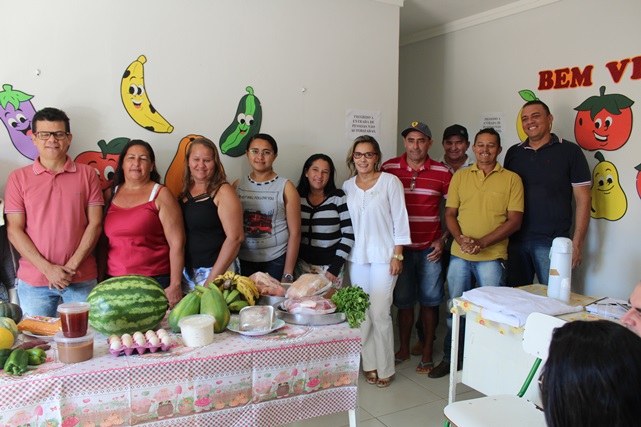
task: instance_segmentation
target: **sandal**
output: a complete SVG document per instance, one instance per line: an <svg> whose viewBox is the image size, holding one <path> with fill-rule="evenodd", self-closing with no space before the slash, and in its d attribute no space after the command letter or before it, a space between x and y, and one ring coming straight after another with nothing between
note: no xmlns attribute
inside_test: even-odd
<svg viewBox="0 0 641 427"><path fill-rule="evenodd" d="M394 359L395 366L397 366L406 361L410 360L410 358L398 358L398 357Z"/></svg>
<svg viewBox="0 0 641 427"><path fill-rule="evenodd" d="M429 374L434 368L434 363L432 362L422 362L422 360L419 364L416 369L416 373L421 374Z"/></svg>
<svg viewBox="0 0 641 427"><path fill-rule="evenodd" d="M386 378L378 378L376 385L379 388L385 388L389 386L393 379L393 376Z"/></svg>
<svg viewBox="0 0 641 427"><path fill-rule="evenodd" d="M366 382L369 384L377 384L378 379L377 372L377 371L373 370L375 371L367 371L363 372L365 373Z"/></svg>

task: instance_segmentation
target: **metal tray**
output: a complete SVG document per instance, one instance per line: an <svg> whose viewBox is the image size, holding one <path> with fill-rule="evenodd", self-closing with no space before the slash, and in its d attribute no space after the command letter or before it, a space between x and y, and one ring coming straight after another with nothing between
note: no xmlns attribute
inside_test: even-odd
<svg viewBox="0 0 641 427"><path fill-rule="evenodd" d="M346 313L338 312L327 314L293 314L286 311L281 308L281 304L280 302L274 305L276 317L282 319L287 323L299 325L319 326L337 324L346 321Z"/></svg>

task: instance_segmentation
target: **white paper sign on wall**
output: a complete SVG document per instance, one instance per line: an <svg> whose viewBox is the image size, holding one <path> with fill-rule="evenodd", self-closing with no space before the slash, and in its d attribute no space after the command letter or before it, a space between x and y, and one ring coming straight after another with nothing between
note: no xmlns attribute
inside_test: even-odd
<svg viewBox="0 0 641 427"><path fill-rule="evenodd" d="M481 125L480 129L490 128L494 128L499 134L503 135L504 130L503 127L504 120L503 117L503 113L483 113L480 124Z"/></svg>
<svg viewBox="0 0 641 427"><path fill-rule="evenodd" d="M381 111L371 111L355 110L351 109L346 111L346 136L349 140L353 140L357 137L366 134L374 137L380 144L380 121Z"/></svg>

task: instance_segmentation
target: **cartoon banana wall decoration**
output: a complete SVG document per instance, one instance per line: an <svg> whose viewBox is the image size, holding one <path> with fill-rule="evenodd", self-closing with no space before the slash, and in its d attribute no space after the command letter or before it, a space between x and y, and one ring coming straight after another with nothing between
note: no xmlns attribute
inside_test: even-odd
<svg viewBox="0 0 641 427"><path fill-rule="evenodd" d="M131 118L140 126L150 131L158 133L171 133L174 127L165 120L155 109L149 100L144 81L144 65L146 62L146 57L143 54L129 65L123 75L121 82L121 96L124 107Z"/></svg>

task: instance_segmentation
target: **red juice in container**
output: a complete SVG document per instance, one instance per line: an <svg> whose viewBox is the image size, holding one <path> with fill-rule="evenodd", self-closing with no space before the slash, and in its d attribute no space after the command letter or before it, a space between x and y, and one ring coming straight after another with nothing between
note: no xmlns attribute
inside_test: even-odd
<svg viewBox="0 0 641 427"><path fill-rule="evenodd" d="M85 302L72 302L70 303L64 303L58 306L58 313L59 313L62 325L62 331L65 338L76 338L85 336L87 333L88 323L88 319L90 304Z"/></svg>

